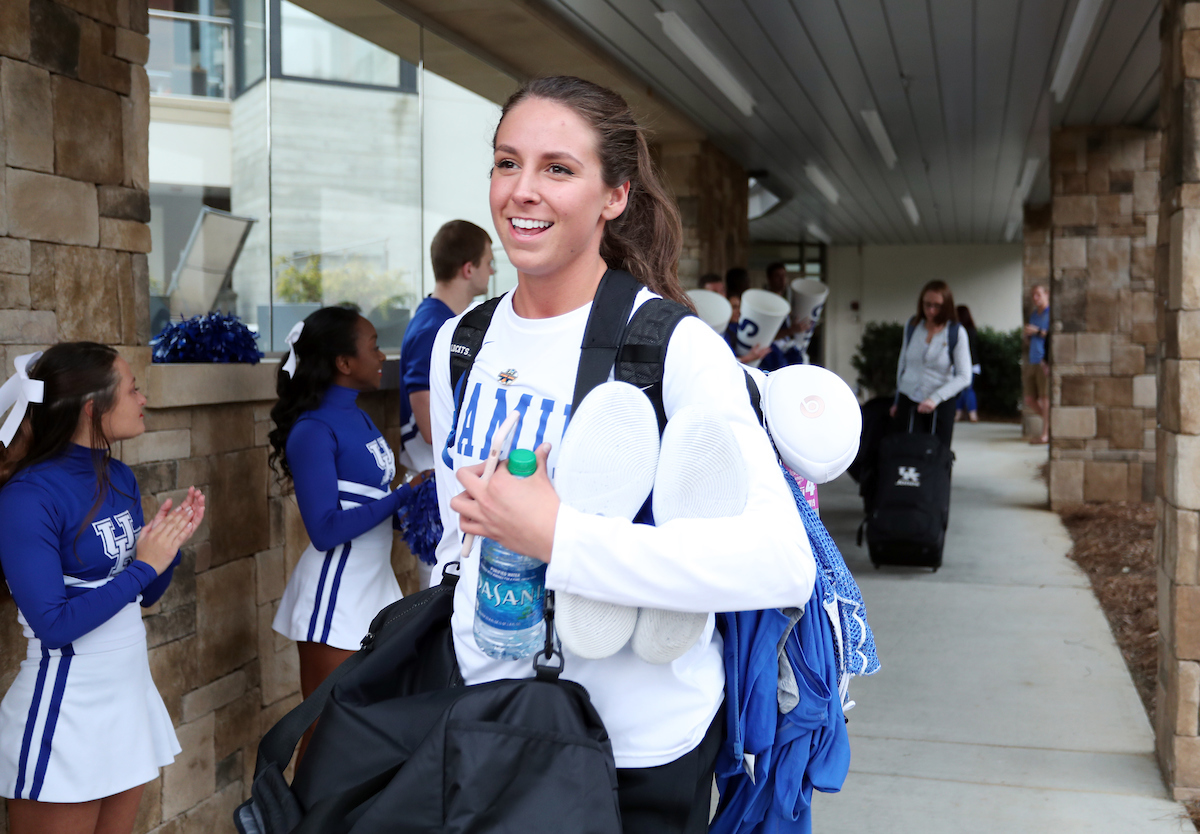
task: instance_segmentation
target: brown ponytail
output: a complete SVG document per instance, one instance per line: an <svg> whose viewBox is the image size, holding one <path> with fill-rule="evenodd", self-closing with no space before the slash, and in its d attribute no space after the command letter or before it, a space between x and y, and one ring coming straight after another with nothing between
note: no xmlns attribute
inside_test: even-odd
<svg viewBox="0 0 1200 834"><path fill-rule="evenodd" d="M594 128L597 134L597 148L605 184L612 189L627 181L630 185L626 208L620 216L606 223L600 247L600 255L610 267L627 271L653 292L692 308L691 303L678 279L678 264L682 246L682 231L679 213L674 201L667 192L651 157L642 126L638 125L627 103L618 93L572 75L532 79L511 95L502 109L501 122L511 109L527 98L541 98L570 107Z"/></svg>

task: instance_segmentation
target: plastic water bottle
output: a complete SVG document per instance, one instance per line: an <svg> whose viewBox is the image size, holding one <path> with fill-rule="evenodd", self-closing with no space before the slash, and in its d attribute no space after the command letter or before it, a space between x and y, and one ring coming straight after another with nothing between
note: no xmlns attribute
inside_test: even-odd
<svg viewBox="0 0 1200 834"><path fill-rule="evenodd" d="M474 635L478 647L490 657L498 659L518 659L530 656L545 646L544 608L546 563L514 552L487 538L482 538ZM508 471L516 477L528 477L536 471L536 457L532 451L519 449L513 451L507 461Z"/></svg>

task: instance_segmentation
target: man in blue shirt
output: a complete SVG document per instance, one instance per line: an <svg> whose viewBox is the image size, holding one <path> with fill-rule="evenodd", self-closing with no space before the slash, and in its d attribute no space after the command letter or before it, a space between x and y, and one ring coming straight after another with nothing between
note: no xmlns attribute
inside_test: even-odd
<svg viewBox="0 0 1200 834"><path fill-rule="evenodd" d="M1049 292L1045 285L1035 285L1030 292L1033 310L1023 331L1028 347L1027 361L1022 370L1023 391L1025 404L1042 418L1041 436L1030 442L1043 444L1048 442L1049 424L1049 368L1046 345L1050 323Z"/></svg>
<svg viewBox="0 0 1200 834"><path fill-rule="evenodd" d="M402 444L401 462L410 470L423 471L433 468L433 453L430 433L429 384L431 353L436 334L444 322L466 310L474 298L487 292L489 279L495 273L490 236L481 227L464 220L451 220L439 229L431 244L431 257L436 284L434 290L417 308L403 338L400 359Z"/></svg>

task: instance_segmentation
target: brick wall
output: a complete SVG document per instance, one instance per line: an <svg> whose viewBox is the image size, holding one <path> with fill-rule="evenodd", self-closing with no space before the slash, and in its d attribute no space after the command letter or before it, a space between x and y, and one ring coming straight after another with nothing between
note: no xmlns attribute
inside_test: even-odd
<svg viewBox="0 0 1200 834"><path fill-rule="evenodd" d="M1158 173L1161 138L1156 132L1119 128L1070 128L1056 131L1052 138L1051 174L1053 190L1051 217L1051 406L1050 491L1052 507L1087 502L1152 500L1154 491L1156 377L1157 363L1154 294L1154 277L1158 224Z"/></svg>

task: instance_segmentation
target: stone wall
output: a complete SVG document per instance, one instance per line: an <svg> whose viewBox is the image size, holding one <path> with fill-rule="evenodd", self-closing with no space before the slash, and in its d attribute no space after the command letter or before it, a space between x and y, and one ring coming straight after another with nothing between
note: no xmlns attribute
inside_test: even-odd
<svg viewBox="0 0 1200 834"><path fill-rule="evenodd" d="M1159 622L1156 727L1160 764L1176 799L1200 800L1200 550L1200 348L1200 190L1200 138L1196 130L1196 115L1200 110L1200 3L1166 0L1161 25L1163 81L1159 116L1164 130L1161 160L1161 217L1156 274L1160 368L1158 459L1156 551L1158 567Z"/></svg>
<svg viewBox="0 0 1200 834"><path fill-rule="evenodd" d="M1050 498L1054 508L1085 502L1150 501L1154 493L1156 374L1158 366L1154 297L1155 250L1158 232L1158 171L1161 140L1157 133L1126 128L1067 128L1052 135L1051 175L1053 191L1051 219L1051 399Z"/></svg>
<svg viewBox="0 0 1200 834"><path fill-rule="evenodd" d="M146 790L134 831L185 834L232 831L232 809L248 795L259 737L299 699L296 651L269 628L289 572L308 543L295 504L268 470L266 441L276 366L167 366L150 364L147 253L150 249L148 181L148 19L145 0L2 0L0 8L0 220L0 378L10 375L14 357L62 340L90 339L116 345L131 365L149 399L145 435L117 445L114 453L135 470L148 516L168 497L178 499L190 484L206 490L209 516L186 549L169 591L144 613L152 674L176 726L183 751ZM10 685L26 652L12 599L0 589L0 693ZM394 389L359 400L394 445L398 440L398 398ZM393 557L406 592L416 587L412 556L397 546ZM0 801L0 834L7 832L7 815Z"/></svg>
<svg viewBox="0 0 1200 834"><path fill-rule="evenodd" d="M685 288L697 287L699 276L711 272L723 275L731 267L746 267L749 252L748 179L744 169L708 142L669 142L654 147L655 156L679 205L684 235L678 275Z"/></svg>

